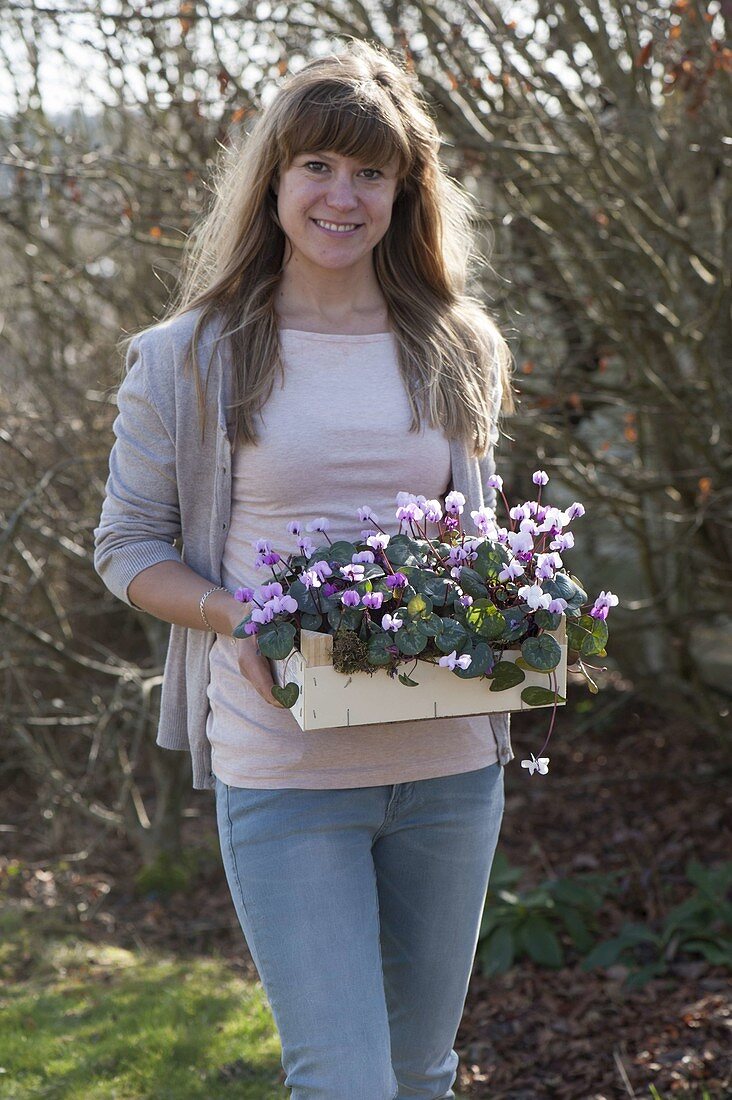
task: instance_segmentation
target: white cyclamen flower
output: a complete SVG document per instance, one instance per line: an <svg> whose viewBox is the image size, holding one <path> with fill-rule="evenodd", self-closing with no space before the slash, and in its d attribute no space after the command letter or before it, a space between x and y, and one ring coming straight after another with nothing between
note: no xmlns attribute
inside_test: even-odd
<svg viewBox="0 0 732 1100"><path fill-rule="evenodd" d="M521 760L521 766L528 769L531 776L537 770L539 774L547 774L549 763L549 757L542 757L537 760L533 753L531 755L531 760Z"/></svg>

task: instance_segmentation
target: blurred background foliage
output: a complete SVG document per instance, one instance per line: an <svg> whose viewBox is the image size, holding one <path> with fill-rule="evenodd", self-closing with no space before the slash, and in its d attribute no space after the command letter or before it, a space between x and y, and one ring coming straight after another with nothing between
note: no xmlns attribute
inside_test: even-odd
<svg viewBox="0 0 732 1100"><path fill-rule="evenodd" d="M331 3L210 3L206 0L106 5L79 0L72 11L10 0L0 10L3 115L0 119L0 569L2 782L28 784L38 822L60 852L73 845L76 827L124 830L149 871L176 859L189 782L187 759L154 748L157 705L168 627L112 598L92 569L92 530L97 523L112 440L113 393L123 368L116 341L157 317L173 290L185 236L210 200L211 172L220 146L236 142L283 75L352 34L393 48L417 76L444 138L443 161L480 201L481 268L476 286L515 352L518 413L507 419L496 460L511 504L531 496L530 472L541 466L551 475L548 500L562 506L579 499L588 509L567 562L593 599L601 587L618 593L600 699L606 713L629 694L688 717L705 738L719 739L728 716L732 663L731 617L730 274L730 4L604 0L510 3L483 0L335 0Z"/></svg>

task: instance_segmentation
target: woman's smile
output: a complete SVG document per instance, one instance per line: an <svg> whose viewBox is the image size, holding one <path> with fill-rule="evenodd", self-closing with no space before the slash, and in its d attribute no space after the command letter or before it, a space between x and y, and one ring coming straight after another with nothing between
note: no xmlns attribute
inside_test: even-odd
<svg viewBox="0 0 732 1100"><path fill-rule="evenodd" d="M317 227L332 236L353 236L358 229L361 228L362 223L357 223L349 222L339 223L318 219L311 219Z"/></svg>

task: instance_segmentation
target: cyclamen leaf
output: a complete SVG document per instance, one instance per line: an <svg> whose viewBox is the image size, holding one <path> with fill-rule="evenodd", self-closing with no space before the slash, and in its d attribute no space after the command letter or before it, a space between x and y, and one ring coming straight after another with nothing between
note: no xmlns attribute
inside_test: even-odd
<svg viewBox="0 0 732 1100"><path fill-rule="evenodd" d="M257 640L260 651L266 657L273 660L284 660L292 650L295 634L295 628L292 623L274 621L262 626L257 634Z"/></svg>
<svg viewBox="0 0 732 1100"><path fill-rule="evenodd" d="M284 687L274 684L271 689L271 693L276 700L286 707L291 709L296 703L299 696L300 690L299 686L293 682L288 682Z"/></svg>
<svg viewBox="0 0 732 1100"><path fill-rule="evenodd" d="M367 656L368 663L377 667L381 667L389 665L393 658L392 654L388 651L388 647L394 644L392 636L385 633L372 635L368 643Z"/></svg>
<svg viewBox="0 0 732 1100"><path fill-rule="evenodd" d="M503 660L495 664L493 670L491 679L490 690L495 692L513 688L525 680L525 674L514 662Z"/></svg>
<svg viewBox="0 0 732 1100"><path fill-rule="evenodd" d="M524 689L521 693L521 700L530 706L541 706L552 705L556 702L559 705L566 703L566 698L548 689L537 686L531 686Z"/></svg>
<svg viewBox="0 0 732 1100"><path fill-rule="evenodd" d="M462 648L468 640L468 633L465 627L460 623L453 619L445 618L441 620L442 624L442 628L435 638L435 645L442 652L446 654L450 653L454 650L461 652Z"/></svg>
<svg viewBox="0 0 732 1100"><path fill-rule="evenodd" d="M557 667L561 659L562 654L560 646L551 635L545 633L536 637L526 639L521 646L521 653L525 660L535 669L539 671L547 672Z"/></svg>
<svg viewBox="0 0 732 1100"><path fill-rule="evenodd" d="M488 599L475 599L473 604L466 609L466 620L472 631L489 640L496 640L504 633L506 625L505 617L499 609Z"/></svg>

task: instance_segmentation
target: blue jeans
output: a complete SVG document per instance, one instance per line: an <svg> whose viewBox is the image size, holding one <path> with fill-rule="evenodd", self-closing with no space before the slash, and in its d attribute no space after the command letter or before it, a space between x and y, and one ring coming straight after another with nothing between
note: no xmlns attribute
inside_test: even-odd
<svg viewBox="0 0 732 1100"><path fill-rule="evenodd" d="M459 1058L453 1048L468 989L492 862L504 809L503 767L497 763L470 772L392 785L328 789L240 789L216 780L218 829L226 874L238 917L277 1025L291 1100L452 1100Z"/></svg>

